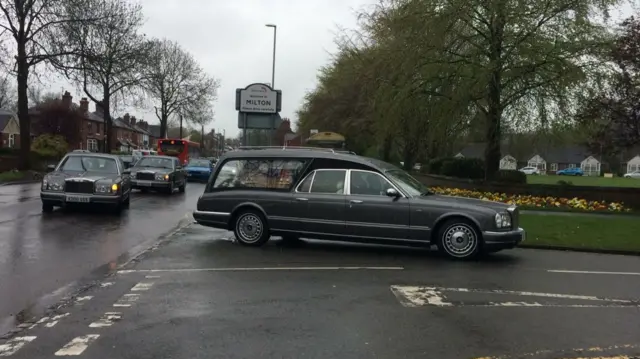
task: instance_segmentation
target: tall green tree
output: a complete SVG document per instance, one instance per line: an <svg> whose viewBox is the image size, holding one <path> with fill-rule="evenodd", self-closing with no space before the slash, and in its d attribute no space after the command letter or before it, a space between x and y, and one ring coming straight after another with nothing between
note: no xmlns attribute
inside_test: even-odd
<svg viewBox="0 0 640 359"><path fill-rule="evenodd" d="M425 66L436 64L448 69L443 74L455 73L463 82L466 89L462 94L474 107L484 122L486 174L489 178L499 169L501 133L504 127L536 127L573 111L576 92L593 83L594 77L601 69L599 54L607 49L611 34L596 19L598 15L605 15L610 7L621 2L616 0L542 0L538 1L504 0L399 0L389 5L400 9L404 23L418 34L426 34L440 40L427 42L433 52L447 55L422 59ZM432 79L427 77L419 80L427 87L432 83ZM446 94L436 91L437 95L450 97Z"/></svg>

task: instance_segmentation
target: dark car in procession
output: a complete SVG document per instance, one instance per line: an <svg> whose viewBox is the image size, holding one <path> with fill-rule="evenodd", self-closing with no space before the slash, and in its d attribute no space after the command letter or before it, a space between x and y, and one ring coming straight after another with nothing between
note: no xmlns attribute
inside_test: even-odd
<svg viewBox="0 0 640 359"><path fill-rule="evenodd" d="M229 152L219 160L212 178L198 201L194 219L202 225L234 231L238 243L249 246L260 246L267 242L272 235L281 236L286 240L296 241L301 237L319 239L384 244L399 244L425 246L435 245L443 254L456 259L470 259L480 254L513 248L525 239L525 231L519 227L519 211L515 206L496 202L435 194L405 171L391 164L371 158L325 150L299 149L288 147L284 149L241 150Z"/></svg>
<svg viewBox="0 0 640 359"><path fill-rule="evenodd" d="M151 190L172 194L177 187L179 192L184 193L186 189L186 174L184 170L181 166L178 158L167 156L144 156L136 162L134 166L125 171L130 174L133 189L138 189L144 192Z"/></svg>
<svg viewBox="0 0 640 359"><path fill-rule="evenodd" d="M118 212L125 208L129 207L131 190L130 178L125 172L125 166L123 162L118 156L106 154L99 154L88 152L73 152L68 154L55 166L50 166L52 171L43 178L41 185L42 212L51 212L56 207L63 207L74 204L108 206Z"/></svg>
<svg viewBox="0 0 640 359"><path fill-rule="evenodd" d="M185 170L187 174L188 181L207 182L212 172L214 165L211 160L204 158L196 158L190 160L185 167Z"/></svg>

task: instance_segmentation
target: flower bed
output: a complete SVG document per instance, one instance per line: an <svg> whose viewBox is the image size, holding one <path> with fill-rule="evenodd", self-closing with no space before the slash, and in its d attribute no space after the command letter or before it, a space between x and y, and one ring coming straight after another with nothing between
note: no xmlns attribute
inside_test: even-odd
<svg viewBox="0 0 640 359"><path fill-rule="evenodd" d="M621 203L598 201L588 201L583 199L575 198L570 199L566 198L546 197L523 195L510 195L502 193L483 192L463 189L436 187L430 187L431 190L439 194L487 200L513 204L526 208L555 209L563 209L585 211L593 212L597 211L604 212L627 212L631 211Z"/></svg>

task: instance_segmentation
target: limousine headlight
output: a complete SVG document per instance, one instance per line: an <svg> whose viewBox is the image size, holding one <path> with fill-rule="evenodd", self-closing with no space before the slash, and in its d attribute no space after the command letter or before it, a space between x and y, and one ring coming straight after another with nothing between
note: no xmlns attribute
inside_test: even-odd
<svg viewBox="0 0 640 359"><path fill-rule="evenodd" d="M95 188L95 192L98 193L111 193L111 185L109 184L97 184Z"/></svg>
<svg viewBox="0 0 640 359"><path fill-rule="evenodd" d="M43 180L41 189L47 191L62 191L64 187L63 183L57 182L52 182L45 179L46 180Z"/></svg>
<svg viewBox="0 0 640 359"><path fill-rule="evenodd" d="M155 176L155 180L158 181L168 181L169 179L169 175L167 174L156 174Z"/></svg>
<svg viewBox="0 0 640 359"><path fill-rule="evenodd" d="M498 213L495 215L495 219L496 227L499 228L510 228L511 226L511 217L509 213L507 212L501 212L503 213Z"/></svg>

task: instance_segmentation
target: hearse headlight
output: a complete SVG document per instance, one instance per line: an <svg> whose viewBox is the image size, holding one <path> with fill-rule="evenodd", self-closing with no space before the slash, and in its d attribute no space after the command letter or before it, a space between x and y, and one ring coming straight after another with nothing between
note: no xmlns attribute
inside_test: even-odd
<svg viewBox="0 0 640 359"><path fill-rule="evenodd" d="M169 179L169 175L167 174L156 174L155 176L155 180L158 181L168 181Z"/></svg>
<svg viewBox="0 0 640 359"><path fill-rule="evenodd" d="M496 227L499 228L510 228L511 226L511 217L509 213L507 212L499 212L501 213L496 213L495 218Z"/></svg>

